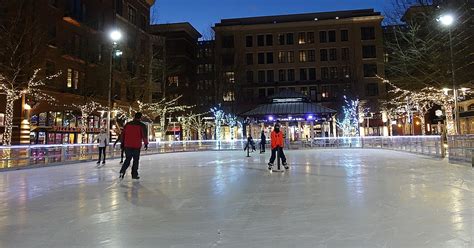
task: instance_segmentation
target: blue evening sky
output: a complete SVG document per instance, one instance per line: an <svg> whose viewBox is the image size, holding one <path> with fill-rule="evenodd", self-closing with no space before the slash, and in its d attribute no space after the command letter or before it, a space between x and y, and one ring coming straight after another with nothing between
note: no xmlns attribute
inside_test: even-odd
<svg viewBox="0 0 474 248"><path fill-rule="evenodd" d="M157 0L152 13L153 21L159 23L190 22L199 32L206 33L212 25L221 19L232 18L256 16L275 15L317 12L357 9L373 8L377 11L383 12L390 8L392 0Z"/></svg>

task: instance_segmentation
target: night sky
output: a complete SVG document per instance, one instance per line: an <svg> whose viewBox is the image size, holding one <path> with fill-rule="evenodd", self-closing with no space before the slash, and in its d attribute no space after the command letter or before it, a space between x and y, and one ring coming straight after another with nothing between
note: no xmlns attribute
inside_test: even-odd
<svg viewBox="0 0 474 248"><path fill-rule="evenodd" d="M377 11L383 12L390 9L392 0L157 0L152 13L152 18L156 23L190 22L196 29L202 33L208 33L209 27L221 19L242 17L274 15L302 13L332 11L354 9L358 9L373 8Z"/></svg>

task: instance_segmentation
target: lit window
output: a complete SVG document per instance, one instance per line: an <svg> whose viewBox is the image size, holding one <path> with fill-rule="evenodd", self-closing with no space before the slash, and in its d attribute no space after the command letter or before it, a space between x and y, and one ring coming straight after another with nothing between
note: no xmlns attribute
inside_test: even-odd
<svg viewBox="0 0 474 248"><path fill-rule="evenodd" d="M235 73L231 71L232 72L225 72L224 75L225 79L227 83L231 83L231 84L235 83Z"/></svg>
<svg viewBox="0 0 474 248"><path fill-rule="evenodd" d="M225 93L223 97L223 101L227 102L231 102L235 101L235 95L233 91L229 91Z"/></svg>
<svg viewBox="0 0 474 248"><path fill-rule="evenodd" d="M300 34L299 32L298 39L298 43L301 44L305 44L306 42L306 33L302 32Z"/></svg>
<svg viewBox="0 0 474 248"><path fill-rule="evenodd" d="M72 80L73 74L72 76L73 72L72 69L68 69L67 72L67 88L71 88L72 86Z"/></svg>
<svg viewBox="0 0 474 248"><path fill-rule="evenodd" d="M179 86L179 80L178 76L170 76L172 77L168 77L168 81L170 86L173 85Z"/></svg>
<svg viewBox="0 0 474 248"><path fill-rule="evenodd" d="M79 79L79 72L75 70L74 73L74 89L78 89Z"/></svg>

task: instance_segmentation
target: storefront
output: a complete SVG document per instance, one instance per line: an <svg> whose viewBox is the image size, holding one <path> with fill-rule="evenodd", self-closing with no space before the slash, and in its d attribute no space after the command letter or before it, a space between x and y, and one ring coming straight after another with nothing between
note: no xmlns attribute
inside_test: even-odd
<svg viewBox="0 0 474 248"><path fill-rule="evenodd" d="M66 111L62 112L44 112L30 117L31 129L30 138L31 144L73 144L82 143L81 124L81 117L79 114L72 111ZM86 138L88 143L93 142L94 137L99 133L101 128L105 128L106 124L106 118L100 115L90 115L87 121Z"/></svg>

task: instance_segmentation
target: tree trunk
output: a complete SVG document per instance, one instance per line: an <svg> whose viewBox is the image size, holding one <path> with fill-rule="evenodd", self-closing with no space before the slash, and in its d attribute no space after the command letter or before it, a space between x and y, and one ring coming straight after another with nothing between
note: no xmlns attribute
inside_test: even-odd
<svg viewBox="0 0 474 248"><path fill-rule="evenodd" d="M88 143L87 138L87 121L88 115L86 114L82 114L81 121L81 130L82 142L83 144L87 144Z"/></svg>
<svg viewBox="0 0 474 248"><path fill-rule="evenodd" d="M4 141L4 145L9 146L11 145L12 137L13 116L14 106L15 96L8 94L6 96L6 103L5 120L5 124Z"/></svg>
<svg viewBox="0 0 474 248"><path fill-rule="evenodd" d="M421 130L423 136L427 135L426 134L426 124L425 113L420 113Z"/></svg>
<svg viewBox="0 0 474 248"><path fill-rule="evenodd" d="M452 104L446 104L442 107L444 107L446 115L446 129L447 135L455 135L455 126L453 116L453 111Z"/></svg>
<svg viewBox="0 0 474 248"><path fill-rule="evenodd" d="M161 113L160 122L161 134L161 138L164 142L166 133L165 127L166 115L166 111L165 110Z"/></svg>

